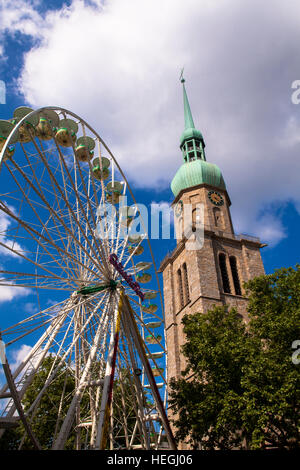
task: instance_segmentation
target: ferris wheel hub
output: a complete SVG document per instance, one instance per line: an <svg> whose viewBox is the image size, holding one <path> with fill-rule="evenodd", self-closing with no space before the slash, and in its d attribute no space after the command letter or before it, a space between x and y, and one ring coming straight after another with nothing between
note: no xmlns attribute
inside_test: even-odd
<svg viewBox="0 0 300 470"><path fill-rule="evenodd" d="M95 285L85 286L78 290L76 293L82 295L90 295L104 290L107 289L115 290L119 283L119 282L116 281L112 279L110 279L108 283L98 284L100 285Z"/></svg>

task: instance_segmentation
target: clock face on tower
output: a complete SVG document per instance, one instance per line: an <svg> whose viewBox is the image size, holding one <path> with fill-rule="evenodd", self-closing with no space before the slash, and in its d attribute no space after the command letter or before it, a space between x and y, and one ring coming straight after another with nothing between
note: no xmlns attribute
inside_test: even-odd
<svg viewBox="0 0 300 470"><path fill-rule="evenodd" d="M224 200L221 194L216 191L209 191L208 196L210 200L214 205L219 206L223 205L224 204Z"/></svg>
<svg viewBox="0 0 300 470"><path fill-rule="evenodd" d="M179 217L182 213L183 207L183 203L181 199L176 205L175 208L175 213L176 217Z"/></svg>

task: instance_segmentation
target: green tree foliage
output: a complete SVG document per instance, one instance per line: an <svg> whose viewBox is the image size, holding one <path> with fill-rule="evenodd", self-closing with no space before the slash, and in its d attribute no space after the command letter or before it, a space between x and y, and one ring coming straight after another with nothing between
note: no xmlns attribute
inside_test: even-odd
<svg viewBox="0 0 300 470"><path fill-rule="evenodd" d="M43 449L51 449L57 421L58 411L61 407L61 417L64 417L66 413L74 392L74 375L68 370L66 366L62 366L56 377L47 389L47 391L42 397L38 408L38 412L35 414L31 423L32 429L36 437ZM44 385L54 360L50 355L44 359L41 367L29 387L22 401L25 412L29 409L31 405ZM24 435L24 429L22 425L17 428L6 431L0 441L0 450L11 449L18 449ZM26 435L22 444L22 449L34 449L31 442ZM67 448L72 448L75 436L71 435L67 443Z"/></svg>
<svg viewBox="0 0 300 470"><path fill-rule="evenodd" d="M296 265L296 269L281 269L270 275L262 276L251 281L246 285L249 299L248 311L250 320L247 326L235 309L228 311L226 307L216 307L205 315L199 313L183 317L186 342L182 349L188 364L182 378L172 381L171 386L172 390L170 403L173 408L178 439L191 441L194 446L206 449L230 449L234 448L247 449L278 448L292 449L300 447L300 366L292 362L292 343L296 340L300 340L300 266Z"/></svg>
<svg viewBox="0 0 300 470"><path fill-rule="evenodd" d="M115 378L113 392L113 411L114 441L115 439L114 445L122 450L128 446L129 442L128 436L131 436L136 422L136 414L134 408L136 401L135 391L133 383L134 380L132 374L126 369L122 368L119 372L117 377ZM127 437L124 429L126 428L127 432ZM106 447L109 449L109 442Z"/></svg>
<svg viewBox="0 0 300 470"><path fill-rule="evenodd" d="M44 393L31 423L32 429L43 449L51 449L55 437L67 412L74 393L75 382L73 373L64 363L55 378ZM136 422L135 406L136 402L136 395L133 376L128 370L123 368L116 376L113 391L114 401L113 413L115 442L113 444L121 449L127 446ZM54 358L47 356L27 391L22 401L25 412L28 411L42 389L53 364ZM0 441L0 450L17 450L22 442L21 448L26 450L33 449L32 443L24 433L24 429L21 424L18 428L6 430ZM86 389L80 404L80 412L82 417L86 417L85 421L89 421L89 393ZM75 449L75 432L73 428L64 448ZM99 370L100 364L95 362L91 378L95 380L99 378ZM100 394L98 406L102 403ZM57 422L59 410L61 419ZM123 432L126 424L127 435ZM109 449L109 441L106 448Z"/></svg>

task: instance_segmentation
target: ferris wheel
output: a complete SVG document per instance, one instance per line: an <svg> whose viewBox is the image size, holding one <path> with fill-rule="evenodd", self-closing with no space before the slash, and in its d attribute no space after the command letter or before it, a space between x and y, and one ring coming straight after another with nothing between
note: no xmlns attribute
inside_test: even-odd
<svg viewBox="0 0 300 470"><path fill-rule="evenodd" d="M83 120L70 111L56 107L46 107L35 111L25 106L16 109L10 119L0 121L0 216L0 246L1 258L0 289L5 287L34 297L29 317L22 309L16 322L1 327L0 338L7 348L3 365L6 381L0 392L0 440L7 430L21 424L23 430L18 445L20 449L27 447L61 449L143 449L176 448L166 412L167 402L166 350L162 296L150 243L136 202L123 172L109 149L98 134ZM14 369L9 366L9 352L23 344L31 345L27 356ZM45 419L47 423L47 439L40 436L38 425Z"/></svg>

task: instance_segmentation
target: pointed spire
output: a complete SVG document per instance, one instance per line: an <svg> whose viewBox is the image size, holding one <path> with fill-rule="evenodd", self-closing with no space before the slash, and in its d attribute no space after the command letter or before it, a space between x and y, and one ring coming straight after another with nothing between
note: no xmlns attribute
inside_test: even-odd
<svg viewBox="0 0 300 470"><path fill-rule="evenodd" d="M195 128L195 127L191 111L187 95L184 83L185 83L185 80L182 75L181 80L182 85L183 83L183 91L184 109L185 129Z"/></svg>
<svg viewBox="0 0 300 470"><path fill-rule="evenodd" d="M185 83L185 79L183 77L183 68L181 72L180 80L183 86L184 115L185 124L185 128L183 133L180 139L180 147L183 153L183 158L185 163L199 159L206 161L204 149L205 145L203 137L200 131L195 128L195 126L192 115L187 95L184 83Z"/></svg>

